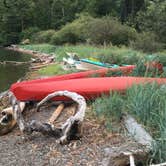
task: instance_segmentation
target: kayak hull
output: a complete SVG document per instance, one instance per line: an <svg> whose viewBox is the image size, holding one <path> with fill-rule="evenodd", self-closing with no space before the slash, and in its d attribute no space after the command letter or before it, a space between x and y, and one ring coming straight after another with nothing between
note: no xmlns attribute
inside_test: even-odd
<svg viewBox="0 0 166 166"><path fill-rule="evenodd" d="M66 90L68 91L75 92L83 96L88 100L90 100L100 96L103 94L109 94L111 90L112 91L121 92L125 92L127 88L131 87L132 85L137 84L150 83L155 82L159 84L166 84L166 78L154 78L134 77L104 77L100 78L89 78L73 79L58 81L53 81L37 83L16 83L12 85L10 89L19 101L39 101L41 100L49 94L54 92L57 91L62 91ZM68 98L64 97L56 97L52 100L69 100Z"/></svg>

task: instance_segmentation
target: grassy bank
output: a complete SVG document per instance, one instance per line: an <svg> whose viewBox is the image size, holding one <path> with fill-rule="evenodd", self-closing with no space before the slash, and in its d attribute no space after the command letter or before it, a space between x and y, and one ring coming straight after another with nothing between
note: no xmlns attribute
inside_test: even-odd
<svg viewBox="0 0 166 166"><path fill-rule="evenodd" d="M136 63L139 58L148 56L149 55L144 53L122 46L124 47L118 47L114 46L102 47L104 46L99 47L88 45L72 45L56 46L48 44L35 44L31 45L20 45L21 48L28 49L36 51L43 52L41 53L55 54L58 61L59 61L63 60L61 59L66 56L66 52L73 52L77 53L80 58L91 58L89 57L96 58L102 62L113 63L122 64L126 63L127 64L131 64ZM162 63L166 66L166 51L162 51L164 52L159 52L153 54L158 57Z"/></svg>
<svg viewBox="0 0 166 166"><path fill-rule="evenodd" d="M121 65L124 64L136 64L141 63L139 62L144 63L144 61L150 57L153 57L153 55L149 55L126 47L118 47L114 46L104 47L102 46L98 47L90 45L72 45L56 46L48 44L35 44L31 45L20 45L20 47L26 49L36 51L38 51L42 53L53 54L55 55L56 62L62 62L63 57L67 56L66 52L73 52L77 54L80 58L94 58L102 62ZM45 75L49 75L62 74L66 73L61 67L49 66L39 71L39 74ZM159 52L154 54L154 55L158 61L159 60L165 67L166 65L166 53L164 50L163 52ZM140 71L138 71L133 75L140 75L144 76L144 74L140 74ZM140 68L141 70L141 65Z"/></svg>
<svg viewBox="0 0 166 166"><path fill-rule="evenodd" d="M120 127L119 128L120 120L121 118L123 113L127 112L135 117L139 123L141 123L146 129L153 137L155 139L156 143L153 148L153 150L148 160L152 160L154 164L154 162L158 163L165 162L166 158L165 154L166 152L166 138L165 140L166 132L166 86L159 87L158 85L154 84L146 84L148 85L144 85L134 86L128 90L125 96L123 96L119 94L110 94L110 96L104 96L95 100L95 101L92 105L92 107L97 116L106 120L105 123L108 129L109 129L113 132L115 132L119 131Z"/></svg>
<svg viewBox="0 0 166 166"><path fill-rule="evenodd" d="M120 48L115 46L105 47L99 47L88 45L77 45L71 46L73 45L55 46L47 44L36 44L32 45L20 45L21 48L28 49L41 52L52 54L51 53L57 54L56 55L57 60L61 61L63 57L67 56L66 55L66 52L73 52L77 53L80 58L89 58L91 57L96 58L104 62L117 63L130 63L134 62L136 58L141 56L145 56L146 54L130 49L126 47L122 47Z"/></svg>

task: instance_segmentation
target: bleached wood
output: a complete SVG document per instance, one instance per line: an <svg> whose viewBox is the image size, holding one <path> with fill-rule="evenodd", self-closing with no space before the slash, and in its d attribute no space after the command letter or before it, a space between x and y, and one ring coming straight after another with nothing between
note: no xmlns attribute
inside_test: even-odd
<svg viewBox="0 0 166 166"><path fill-rule="evenodd" d="M27 134L29 134L33 132L33 131L40 132L44 134L52 135L53 136L57 138L59 138L60 143L64 144L74 138L78 138L79 137L81 133L78 133L83 130L81 130L82 124L85 114L86 106L86 102L83 96L80 95L74 92L64 91L60 91L50 94L41 101L37 106L38 110L39 108L39 107L47 101L57 96L65 96L72 99L74 101L78 104L77 111L77 113L69 118L67 120L61 127L62 128L55 128L52 124L46 123L42 123L35 120L28 124L26 123L25 122L21 113L20 102L18 101L17 100L13 94L11 98L12 102L12 107L14 111L14 119L16 120L21 131Z"/></svg>
<svg viewBox="0 0 166 166"><path fill-rule="evenodd" d="M7 90L8 91L1 92L0 95L0 100L4 97L8 95L9 91Z"/></svg>
<svg viewBox="0 0 166 166"><path fill-rule="evenodd" d="M139 143L144 146L146 146L148 152L151 148L152 150L152 147L155 142L153 138L151 136L142 126L143 125L138 124L137 122L132 116L128 115L124 115L123 118L123 122L130 135Z"/></svg>
<svg viewBox="0 0 166 166"><path fill-rule="evenodd" d="M0 120L0 135L3 135L9 132L13 129L17 122L16 121L14 117L14 112L12 107L8 107L8 108L3 109L1 112L3 116L2 117ZM21 113L23 111L25 107L25 103L23 102L21 102L20 105L20 109ZM5 118L6 120L4 124L4 122ZM9 118L10 116L10 120Z"/></svg>
<svg viewBox="0 0 166 166"><path fill-rule="evenodd" d="M166 162L164 163L154 165L156 164L149 165L152 166L166 166Z"/></svg>
<svg viewBox="0 0 166 166"><path fill-rule="evenodd" d="M50 94L43 99L37 106L38 109L42 104L43 104L49 100L57 96L65 96L70 98L78 104L77 113L73 116L72 116L69 118L67 120L62 126L61 128L63 133L60 139L60 143L62 143L62 144L67 142L67 138L70 133L72 126L73 125L76 123L80 126L83 124L81 124L84 118L85 114L86 106L86 102L83 96L80 95L74 92L64 91L57 91L59 92L55 92Z"/></svg>
<svg viewBox="0 0 166 166"><path fill-rule="evenodd" d="M63 103L59 105L55 110L52 115L49 119L48 122L49 124L53 124L53 123L59 116L64 108L64 104Z"/></svg>
<svg viewBox="0 0 166 166"><path fill-rule="evenodd" d="M58 91L53 93L52 93L45 97L41 102L37 104L37 108L38 108L43 104L49 100L57 96L65 96L70 98L78 104L77 113L75 114L76 115L68 119L73 119L73 117L75 121L76 120L83 121L85 114L86 106L86 102L83 96L80 95L74 92L64 91Z"/></svg>

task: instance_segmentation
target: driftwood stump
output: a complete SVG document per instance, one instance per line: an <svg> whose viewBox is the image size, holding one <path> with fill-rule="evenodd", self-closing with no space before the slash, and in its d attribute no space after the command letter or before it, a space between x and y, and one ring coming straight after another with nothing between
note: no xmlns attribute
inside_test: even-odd
<svg viewBox="0 0 166 166"><path fill-rule="evenodd" d="M8 108L2 110L1 113L2 116L0 120L0 135L3 135L9 133L15 126L17 122L16 121L14 118L13 112L13 108L12 107L8 107ZM21 113L23 111L25 107L25 103L23 102L21 102L20 105L20 109Z"/></svg>
<svg viewBox="0 0 166 166"><path fill-rule="evenodd" d="M28 134L32 133L34 131L53 136L57 138L59 138L59 142L63 144L68 142L73 139L77 139L80 137L81 133L82 123L84 119L86 107L86 102L84 98L80 95L76 93L67 91L59 91L51 94L50 94L46 97L37 105L37 109L39 109L41 105L45 103L47 101L57 96L65 96L72 99L72 100L78 104L77 111L75 115L68 118L66 122L60 127L62 128L55 128L55 126L47 122L46 123L42 123L35 120L28 124L26 123L25 122L21 113L20 103L13 95L12 104L14 112L14 119L16 120L19 127L22 132Z"/></svg>

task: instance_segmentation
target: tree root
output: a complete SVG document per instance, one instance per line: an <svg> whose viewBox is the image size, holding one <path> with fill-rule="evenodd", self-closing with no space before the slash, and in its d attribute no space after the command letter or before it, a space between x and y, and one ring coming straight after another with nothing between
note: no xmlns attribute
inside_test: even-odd
<svg viewBox="0 0 166 166"><path fill-rule="evenodd" d="M84 98L80 95L76 93L67 91L59 91L51 94L50 94L46 97L37 105L37 109L39 109L42 104L56 96L65 96L70 98L78 104L77 111L77 113L69 118L67 120L61 127L62 128L55 128L55 126L49 123L42 123L35 120L28 124L26 123L25 122L22 115L20 106L20 102L13 96L12 103L14 114L14 118L16 121L20 129L23 133L30 134L35 131L36 132L40 132L43 134L45 134L53 136L56 138L59 138L59 142L62 144L68 143L70 140L77 139L81 136L82 127L82 123L84 119L86 107L86 102Z"/></svg>

